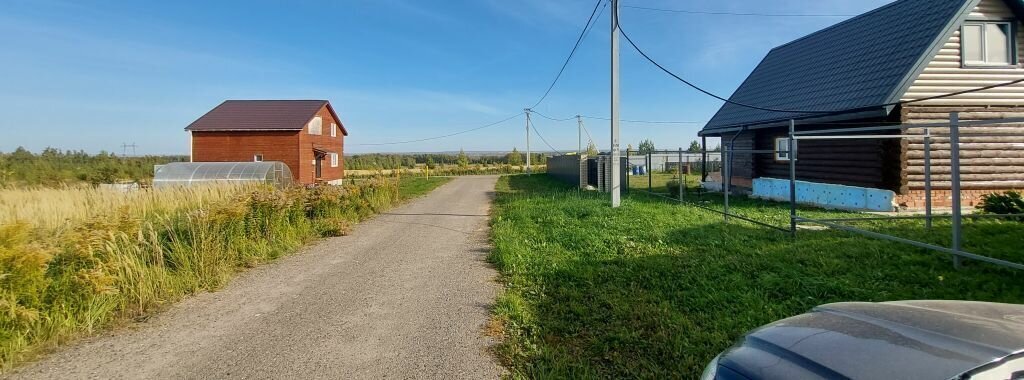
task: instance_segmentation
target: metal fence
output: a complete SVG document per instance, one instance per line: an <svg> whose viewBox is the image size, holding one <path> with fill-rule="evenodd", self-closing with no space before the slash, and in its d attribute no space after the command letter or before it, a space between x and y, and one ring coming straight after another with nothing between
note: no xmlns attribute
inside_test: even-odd
<svg viewBox="0 0 1024 380"><path fill-rule="evenodd" d="M794 122L790 120L789 144L791 148L790 173L790 233L796 236L798 223L811 223L866 236L910 245L951 255L955 267L961 267L963 257L1017 269L1024 269L1024 264L1017 263L965 251L962 247L963 219L968 218L1000 218L1021 217L1023 214L998 214L964 215L962 211L961 162L962 137L1023 137L1024 133L1003 127L1018 128L1009 124L1024 123L1024 118L1015 118L988 120L960 121L959 112L952 112L947 123L913 124L845 128L805 131L797 131ZM797 211L796 192L797 162L799 155L799 140L833 140L837 139L887 139L914 140L923 142L923 160L925 211L924 215L817 219L800 216ZM932 229L932 221L937 218L949 218L952 224L951 243L948 247L841 224L845 222L857 222L871 220L923 220L927 229ZM949 139L949 183L952 204L950 214L937 215L933 213L933 182L932 141L936 138ZM992 127L975 130L968 128L962 132L961 127ZM895 131L891 134L866 134L880 131Z"/></svg>
<svg viewBox="0 0 1024 380"><path fill-rule="evenodd" d="M963 259L970 259L1016 269L1024 269L1023 264L965 251L962 246L963 238L963 220L968 219L999 218L1022 218L1024 214L964 214L962 210L961 149L965 144L979 143L978 137L1024 137L1020 124L1024 123L1024 118L960 121L959 113L952 112L948 122L921 124L880 125L797 131L797 123L791 119L788 141L789 151L777 150L735 149L734 141L739 132L731 139L723 138L720 166L720 182L713 183L721 195L722 209L709 207L703 201L705 197L704 186L716 167L708 165L715 161L701 159L696 166L688 165L680 150L675 152L677 156L675 170L664 171L670 165L662 165L660 170L649 170L631 175L626 182L628 191L638 191L722 215L724 220L737 219L797 237L798 224L811 224L922 248L951 255L955 267L960 267ZM797 202L799 146L801 140L835 140L839 139L895 139L916 141L923 144L923 176L925 203L924 213L920 215L876 215L847 218L814 218L799 215ZM735 155L784 154L789 157L789 222L787 226L780 226L737 213L730 208L730 198L735 191L732 182ZM952 226L949 246L911 239L852 226L844 223L869 221L922 220L927 231L933 229L933 220L949 220ZM933 193L936 181L933 145L937 139L949 144L949 155L943 154L942 160L948 160L948 173L943 165L942 185L949 188L952 206L949 214L935 214L933 206ZM629 154L630 165L645 165L649 168L659 167L654 157L667 157L671 151L657 151L647 155ZM690 173L700 169L700 184L695 195L689 192L687 170L679 168L689 168ZM662 182L680 179L677 193L669 190ZM1024 143L1017 144L1024 153ZM1023 171L1015 174L1024 177ZM965 136L971 141L961 141ZM1024 182L1023 177L1014 182ZM705 152L704 157L713 153Z"/></svg>

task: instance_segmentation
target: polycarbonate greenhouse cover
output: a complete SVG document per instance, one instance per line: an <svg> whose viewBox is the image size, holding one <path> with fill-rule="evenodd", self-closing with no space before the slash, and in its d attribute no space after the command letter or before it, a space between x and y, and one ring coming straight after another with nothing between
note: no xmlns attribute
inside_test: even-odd
<svg viewBox="0 0 1024 380"><path fill-rule="evenodd" d="M264 162L189 162L171 163L157 167L153 183L154 187L175 186L186 186L205 183L231 183L254 182L273 184L279 186L284 186L290 183L292 179L292 174L289 168L283 162L271 161Z"/></svg>

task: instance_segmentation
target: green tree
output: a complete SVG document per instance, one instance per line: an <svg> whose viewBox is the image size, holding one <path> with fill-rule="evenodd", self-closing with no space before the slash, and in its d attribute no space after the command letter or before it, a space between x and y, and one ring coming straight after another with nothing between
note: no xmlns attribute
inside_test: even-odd
<svg viewBox="0 0 1024 380"><path fill-rule="evenodd" d="M509 165L518 166L522 166L524 159L521 153L514 147L512 151L507 156L507 161Z"/></svg>
<svg viewBox="0 0 1024 380"><path fill-rule="evenodd" d="M599 153L599 152L595 144L594 144L592 140L588 145L586 150L585 153L588 157L596 157Z"/></svg>
<svg viewBox="0 0 1024 380"><path fill-rule="evenodd" d="M460 149L460 151L457 158L457 163L459 168L464 169L468 168L469 164L469 158L466 154L463 149Z"/></svg>
<svg viewBox="0 0 1024 380"><path fill-rule="evenodd" d="M687 150L687 152L694 153L698 153L702 151L702 149L701 145L697 140L693 140Z"/></svg>
<svg viewBox="0 0 1024 380"><path fill-rule="evenodd" d="M643 155L644 154L650 153L655 151L655 147L653 142L649 139L645 139L640 142L638 149L638 153Z"/></svg>

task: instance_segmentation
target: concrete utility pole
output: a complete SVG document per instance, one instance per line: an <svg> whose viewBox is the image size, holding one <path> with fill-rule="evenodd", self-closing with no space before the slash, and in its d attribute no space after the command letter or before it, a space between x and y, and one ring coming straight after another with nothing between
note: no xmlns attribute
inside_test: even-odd
<svg viewBox="0 0 1024 380"><path fill-rule="evenodd" d="M530 127L531 117L530 115L531 109L527 108L524 111L526 115L526 147L527 151L526 156L526 170L528 175L532 175L531 158L532 154L530 148Z"/></svg>
<svg viewBox="0 0 1024 380"><path fill-rule="evenodd" d="M583 124L582 119L580 115L576 115L576 118L578 122L578 143L577 156L580 156L582 153L582 132ZM589 144L588 147L589 149Z"/></svg>
<svg viewBox="0 0 1024 380"><path fill-rule="evenodd" d="M620 195L620 177L619 124L619 93L620 89L619 80L619 27L618 20L619 0L611 0L612 13L611 22L611 113L611 153L610 151L611 165L610 181L611 185L611 206L614 208L619 207L621 202Z"/></svg>

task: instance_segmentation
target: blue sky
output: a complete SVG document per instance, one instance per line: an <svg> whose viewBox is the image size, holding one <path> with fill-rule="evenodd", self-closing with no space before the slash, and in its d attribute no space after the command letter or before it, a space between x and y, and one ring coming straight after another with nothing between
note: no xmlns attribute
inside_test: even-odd
<svg viewBox="0 0 1024 380"><path fill-rule="evenodd" d="M188 154L188 138L182 128L225 99L329 99L349 131L345 153L466 150L470 151L524 149L524 122L521 117L494 127L449 138L409 144L376 146L363 144L425 138L480 126L505 118L534 103L553 78L583 26L596 0L356 0L318 1L87 1L5 0L0 9L0 129L0 152L22 146L37 151L47 146L69 149L120 151L122 142L136 143L140 154ZM771 48L845 19L841 17L763 17L683 14L623 8L620 16L624 29L646 50L670 68L721 95L728 96ZM682 86L644 61L622 41L622 118L629 119L705 121L717 110L721 103ZM552 93L536 110L557 118L576 114L608 116L608 11L604 13ZM621 0L621 4L686 10L779 13L859 14L889 2L885 0L689 0ZM694 140L700 125L622 124L622 146L650 137L659 148L675 148ZM535 117L536 127L556 149L576 149L575 122L559 123ZM608 121L586 120L586 125L602 150L609 144ZM535 136L534 149L544 145Z"/></svg>

